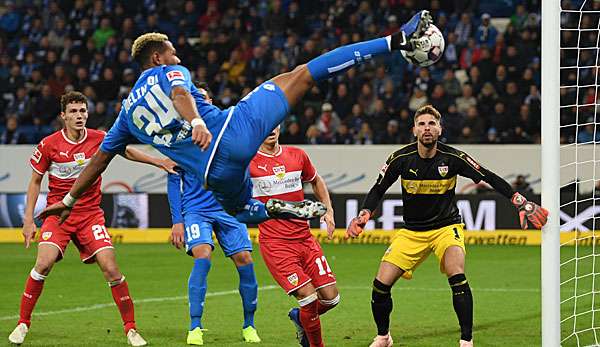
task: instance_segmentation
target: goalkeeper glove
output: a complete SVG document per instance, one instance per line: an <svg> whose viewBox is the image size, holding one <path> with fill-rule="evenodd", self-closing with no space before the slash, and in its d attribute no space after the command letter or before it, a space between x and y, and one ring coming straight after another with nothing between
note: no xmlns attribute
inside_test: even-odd
<svg viewBox="0 0 600 347"><path fill-rule="evenodd" d="M364 231L363 230L366 224L369 220L371 216L371 212L367 209L364 209L360 211L359 215L351 220L350 224L347 229L346 234L346 239L350 237L354 238Z"/></svg>
<svg viewBox="0 0 600 347"><path fill-rule="evenodd" d="M524 196L517 192L513 196L511 200L513 204L518 210L520 221L520 225L523 230L527 229L528 227L527 221L531 222L536 229L540 229L546 224L548 215L548 211L542 207L533 202L527 200Z"/></svg>

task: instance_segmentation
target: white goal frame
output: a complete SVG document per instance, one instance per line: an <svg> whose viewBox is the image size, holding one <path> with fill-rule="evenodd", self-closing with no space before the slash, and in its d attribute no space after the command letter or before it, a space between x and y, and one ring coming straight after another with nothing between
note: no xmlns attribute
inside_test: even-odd
<svg viewBox="0 0 600 347"><path fill-rule="evenodd" d="M541 261L542 336L542 347L559 347L561 343L560 302L560 220L559 216L560 208L560 99L559 95L560 83L560 0L542 0L542 33L541 37L542 59L541 67L542 71L541 106L542 123L541 136L541 203L550 213L548 222L542 230Z"/></svg>

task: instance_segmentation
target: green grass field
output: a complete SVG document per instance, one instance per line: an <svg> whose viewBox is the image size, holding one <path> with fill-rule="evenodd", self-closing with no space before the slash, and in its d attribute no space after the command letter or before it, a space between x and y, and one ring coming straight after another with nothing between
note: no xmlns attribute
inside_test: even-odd
<svg viewBox="0 0 600 347"><path fill-rule="evenodd" d="M540 251L538 247L500 246L470 246L467 258L467 276L473 290L475 305L474 338L478 346L540 346ZM57 264L47 280L34 314L32 328L25 342L25 346L126 346L118 313L106 284L96 265L82 265L74 248L70 246L64 260ZM191 258L165 244L118 244L117 251L119 264L128 281L132 296L136 301L136 316L140 332L153 346L184 346L188 323L186 293ZM397 346L457 346L459 335L457 320L452 307L451 293L445 278L439 271L435 257L431 256L416 272L413 281L400 280L393 289L394 304L391 331ZM330 265L337 277L341 295L340 305L322 317L325 344L329 346L367 346L376 332L370 309L370 286L385 245L325 245L324 249ZM203 323L208 330L205 334L205 346L241 346L241 304L237 290L237 274L232 263L217 250L213 260ZM260 288L256 325L265 346L296 346L293 327L286 313L296 303L277 287L265 267L259 253L254 253ZM4 341L14 326L25 279L35 261L35 249L25 250L21 245L0 244L0 332Z"/></svg>

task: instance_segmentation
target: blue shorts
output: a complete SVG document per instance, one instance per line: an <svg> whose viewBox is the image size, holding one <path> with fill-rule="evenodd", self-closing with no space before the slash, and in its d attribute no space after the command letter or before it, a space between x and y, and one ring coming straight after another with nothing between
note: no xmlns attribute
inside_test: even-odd
<svg viewBox="0 0 600 347"><path fill-rule="evenodd" d="M184 218L186 251L190 256L194 247L201 244L209 244L214 251L213 230L226 258L242 251L252 251L252 244L246 226L238 221L233 217L221 210L221 211L198 213L194 212L185 214Z"/></svg>
<svg viewBox="0 0 600 347"><path fill-rule="evenodd" d="M207 180L208 187L213 191L215 197L227 211L234 212L243 207L252 196L252 185L248 171L248 166L266 137L284 120L290 110L285 93L274 83L269 81L260 85L240 101L235 107L221 137L217 138L218 146L209 168Z"/></svg>

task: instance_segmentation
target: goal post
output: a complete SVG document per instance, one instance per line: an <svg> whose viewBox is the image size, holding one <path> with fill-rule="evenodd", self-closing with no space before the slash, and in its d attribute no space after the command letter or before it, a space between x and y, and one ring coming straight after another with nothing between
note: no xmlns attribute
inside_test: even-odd
<svg viewBox="0 0 600 347"><path fill-rule="evenodd" d="M542 347L557 347L561 345L560 300L560 105L560 0L542 0L542 30L541 39L542 43L541 109L541 201L542 205L549 210L549 217L548 222L542 231L541 262L542 335Z"/></svg>

